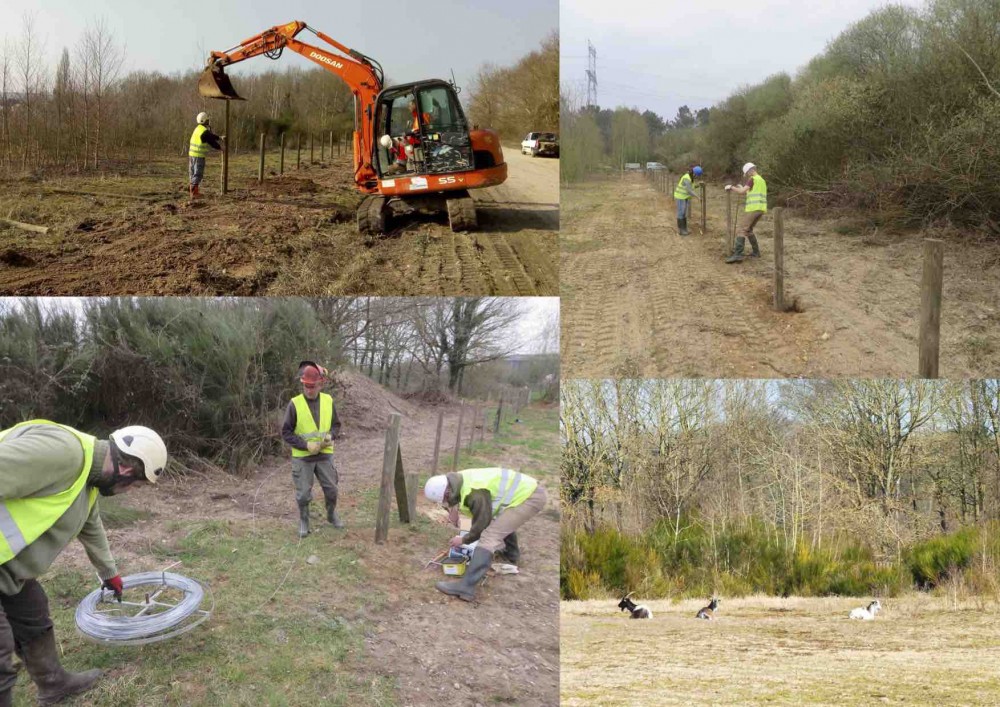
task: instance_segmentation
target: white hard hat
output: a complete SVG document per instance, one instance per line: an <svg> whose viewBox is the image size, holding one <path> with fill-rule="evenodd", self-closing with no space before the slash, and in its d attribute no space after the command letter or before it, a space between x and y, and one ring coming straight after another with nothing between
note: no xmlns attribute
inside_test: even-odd
<svg viewBox="0 0 1000 707"><path fill-rule="evenodd" d="M388 149L392 147L393 142L391 137L387 134L381 137L379 141L383 147Z"/></svg>
<svg viewBox="0 0 1000 707"><path fill-rule="evenodd" d="M155 431L143 426L129 426L113 432L110 436L115 445L121 453L137 458L143 462L146 479L152 483L156 483L165 466L167 459L167 449L161 437Z"/></svg>
<svg viewBox="0 0 1000 707"><path fill-rule="evenodd" d="M429 478L425 485L424 492L426 498L431 501L437 503L443 503L445 492L448 487L446 475L436 475Z"/></svg>
<svg viewBox="0 0 1000 707"><path fill-rule="evenodd" d="M205 124L209 122L209 116L207 112L201 112L197 115L196 120L198 124Z"/></svg>
<svg viewBox="0 0 1000 707"><path fill-rule="evenodd" d="M755 169L757 167L753 163L749 162L743 166L742 171L743 175L746 175L751 169Z"/></svg>

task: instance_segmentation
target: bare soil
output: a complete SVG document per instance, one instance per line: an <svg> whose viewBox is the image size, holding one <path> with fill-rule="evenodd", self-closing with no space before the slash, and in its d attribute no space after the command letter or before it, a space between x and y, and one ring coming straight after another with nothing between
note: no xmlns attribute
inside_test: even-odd
<svg viewBox="0 0 1000 707"><path fill-rule="evenodd" d="M0 216L51 228L48 234L30 233L0 224L0 293L11 295L458 295L463 294L558 295L558 160L533 159L508 148L509 177L505 185L472 192L478 204L480 231L453 234L445 216L391 221L390 232L372 241L357 233L355 211L362 198L352 184L350 157L341 154L295 170L295 152L287 153L285 174L277 176L277 156L268 155L270 174L263 183L256 182L256 157L245 155L233 159L229 196L219 195L219 158L210 158L201 202L188 203L185 159L120 165L117 171L83 176L40 174L0 182ZM106 195L71 194L66 191L100 192ZM118 198L114 195L148 197L144 200Z"/></svg>
<svg viewBox="0 0 1000 707"><path fill-rule="evenodd" d="M995 704L1000 690L1000 665L993 657L1000 646L1000 625L996 601L971 600L959 602L924 595L881 600L884 608L873 622L848 619L850 609L865 605L871 598L782 598L758 597L722 601L715 621L704 621L693 618L706 600L642 602L653 610L653 620L633 620L617 609L617 600L566 602L561 605L561 704L569 706L613 705L880 704Z"/></svg>
<svg viewBox="0 0 1000 707"><path fill-rule="evenodd" d="M638 175L624 179L593 182L562 190L561 262L564 370L572 377L636 376L709 377L909 377L917 375L922 236L947 237L941 322L940 373L942 377L993 377L1000 371L1000 243L983 243L944 234L887 234L858 226L857 218L804 218L791 209L785 211L785 299L798 310L780 313L773 309L773 215L769 213L755 230L764 256L733 265L723 263L727 252L725 192L718 185L708 185L707 235L700 232L700 201L695 201L695 218L689 219L690 237L678 236L674 201Z"/></svg>
<svg viewBox="0 0 1000 707"><path fill-rule="evenodd" d="M489 575L473 605L447 597L434 589L434 582L446 579L439 568L424 568L445 546L452 535L437 507L418 497L418 514L439 524L424 528L393 525L385 545L375 545L371 505L381 481L385 423L391 411L403 413L401 444L405 468L426 477L431 468L438 412L444 412L440 469L449 471L459 412L454 404L425 405L403 400L358 374L340 374L335 393L344 433L336 445L335 460L340 480L339 511L348 528L337 532L324 521L319 484L313 489L313 533L282 557L257 559L274 564L274 585L286 571L301 571L311 554L334 574L338 549L356 554L370 583L351 596L357 600L341 609L350 620L360 617L372 627L365 639L368 656L360 670L394 678L399 686L399 705L472 704L558 705L559 664L558 621L559 523L556 469L539 469L519 445L503 446L494 458L495 464L535 470L550 490L550 508L526 524L518 534L523 554L519 575ZM121 498L122 505L143 509L151 517L107 533L123 574L162 568L151 543L175 546L189 531L186 522L220 521L249 530L265 524L286 527L291 543L297 535L298 519L288 459L273 458L261 465L251 479L240 479L224 473L164 480L157 488L137 488ZM92 572L81 546L72 543L54 565ZM316 602L342 604L320 581L316 587ZM215 588L220 611L226 611L225 587ZM551 430L551 445L558 445L558 430Z"/></svg>

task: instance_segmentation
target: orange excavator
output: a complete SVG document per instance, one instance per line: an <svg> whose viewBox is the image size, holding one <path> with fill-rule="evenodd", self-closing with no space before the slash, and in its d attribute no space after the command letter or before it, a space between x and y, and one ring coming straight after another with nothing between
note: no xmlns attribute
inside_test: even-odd
<svg viewBox="0 0 1000 707"><path fill-rule="evenodd" d="M224 52L212 52L199 81L199 94L209 98L240 99L223 68L232 64L261 55L278 60L286 46L340 77L353 92L355 109L353 138L354 178L358 189L366 195L357 212L358 230L365 235L384 233L390 216L446 210L452 231L469 230L477 226L476 209L468 190L502 184L508 176L497 131L469 127L453 84L435 78L385 88L383 70L377 61L338 42L300 20L273 27ZM297 36L306 30L335 49L337 53L297 40Z"/></svg>

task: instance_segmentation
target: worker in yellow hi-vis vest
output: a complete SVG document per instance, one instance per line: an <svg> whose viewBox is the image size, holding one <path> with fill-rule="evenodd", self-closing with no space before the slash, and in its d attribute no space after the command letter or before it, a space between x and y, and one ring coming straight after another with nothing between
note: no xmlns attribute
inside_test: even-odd
<svg viewBox="0 0 1000 707"><path fill-rule="evenodd" d="M450 542L451 548L477 543L467 568L460 580L452 582L438 582L435 587L443 593L468 601L474 601L476 587L488 570L495 552L502 551L509 563L516 565L520 562L520 551L516 534L517 529L544 509L547 498L546 490L534 478L515 470L499 468L471 469L429 477L423 492L428 500L449 507L452 522L457 525L459 511L472 518L471 528L467 534L454 536Z"/></svg>
<svg viewBox="0 0 1000 707"><path fill-rule="evenodd" d="M328 523L339 529L345 527L336 511L338 496L338 474L333 460L334 440L339 437L340 423L331 395L321 392L328 379L328 373L326 369L312 361L302 361L299 365L298 376L304 392L292 399L288 405L282 427L282 439L291 447L292 461L292 473L300 519L299 536L304 537L310 533L309 505L312 497L313 477L319 480L325 498Z"/></svg>
<svg viewBox="0 0 1000 707"><path fill-rule="evenodd" d="M739 220L737 240L732 254L726 259L726 263L742 262L744 256L745 243L748 238L752 248L751 257L761 257L758 242L753 230L758 222L767 211L767 185L754 164L749 162L744 165L742 170L745 181L744 185L726 185L725 190L746 195L745 209Z"/></svg>
<svg viewBox="0 0 1000 707"><path fill-rule="evenodd" d="M226 137L216 135L211 130L209 125L210 119L208 113L200 112L196 117L197 124L191 136L189 146L189 160L190 200L200 197L199 186L204 176L205 162L210 147L217 150L222 150L221 142Z"/></svg>
<svg viewBox="0 0 1000 707"><path fill-rule="evenodd" d="M116 430L106 441L48 420L31 420L0 431L0 625L0 706L10 705L17 676L11 662L16 651L37 687L39 704L49 705L92 688L101 676L100 669L71 674L61 666L46 594L38 580L74 537L81 541L104 586L121 602L124 585L113 558L100 515L98 495L111 496L126 489L135 482L156 483L167 461L167 450L160 436L146 427L132 426Z"/></svg>

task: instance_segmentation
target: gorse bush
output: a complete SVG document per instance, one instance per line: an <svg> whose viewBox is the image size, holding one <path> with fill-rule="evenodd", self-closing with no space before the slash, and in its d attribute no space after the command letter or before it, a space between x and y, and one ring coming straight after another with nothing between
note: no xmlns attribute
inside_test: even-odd
<svg viewBox="0 0 1000 707"><path fill-rule="evenodd" d="M713 536L702 525L686 521L681 532L675 534L670 523L661 523L641 537L625 537L612 528L601 528L590 534L568 528L563 529L561 562L562 594L564 599L582 599L637 591L647 598L678 597L702 597L718 594L733 596L761 593L776 595L819 596L830 595L897 595L913 582L904 565L878 565L869 548L844 540L837 544L837 549L814 549L803 543L794 548L787 548L784 541L761 523L750 521L745 527L728 529Z"/></svg>
<svg viewBox="0 0 1000 707"><path fill-rule="evenodd" d="M298 389L293 373L301 358L314 357L334 365L341 351L305 301L292 299L249 300L159 299L116 298L79 301L79 309L44 309L32 300L0 315L0 428L31 418L48 418L100 436L121 425L144 424L162 433L175 460L206 459L236 472L280 445L276 413Z"/></svg>

